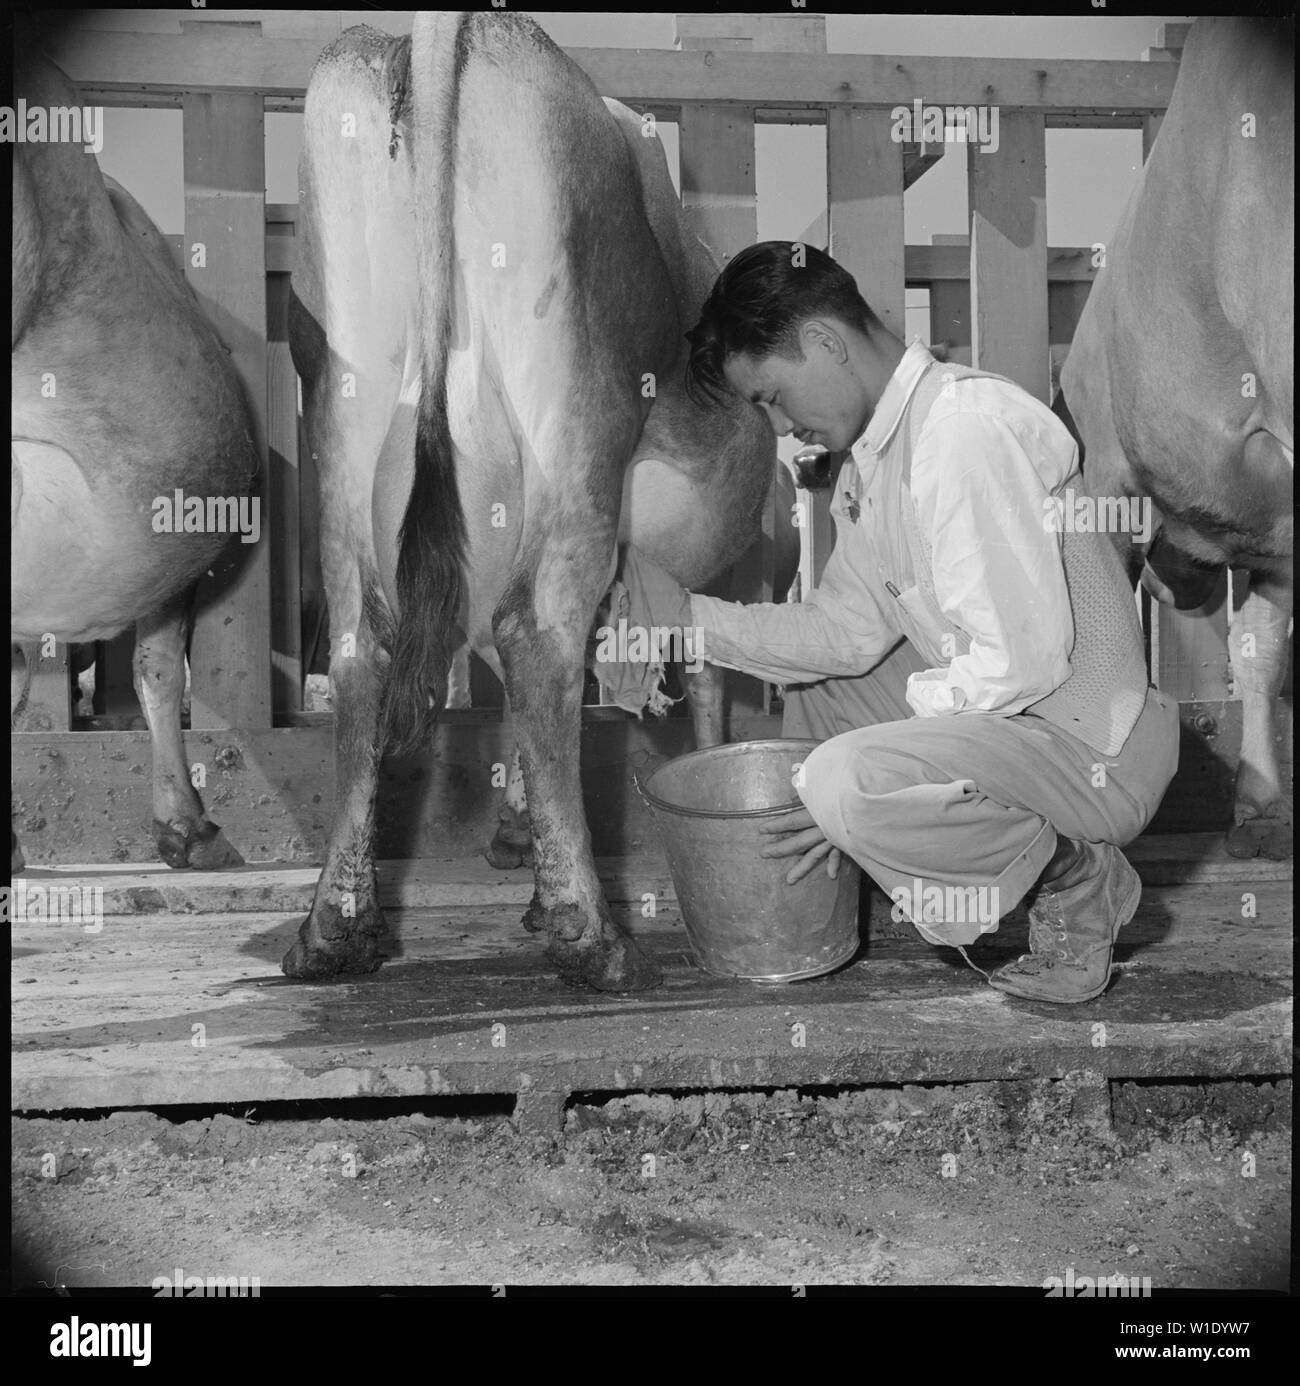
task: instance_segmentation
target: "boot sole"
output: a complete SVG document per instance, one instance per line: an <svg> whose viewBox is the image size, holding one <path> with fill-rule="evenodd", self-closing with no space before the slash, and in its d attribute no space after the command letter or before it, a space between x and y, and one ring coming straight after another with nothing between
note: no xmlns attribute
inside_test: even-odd
<svg viewBox="0 0 1300 1386"><path fill-rule="evenodd" d="M1084 1004L1102 995L1110 985L1114 969L1112 964L1100 986L1083 995L1066 997L1044 994L1003 981L997 972L990 979L990 985L1007 994L1028 1000L1046 1002L1050 1004ZM1131 921L1140 900L1141 882L1135 870L1128 864L1136 879L1128 896L1117 912L1115 930L1116 941L1121 929Z"/></svg>

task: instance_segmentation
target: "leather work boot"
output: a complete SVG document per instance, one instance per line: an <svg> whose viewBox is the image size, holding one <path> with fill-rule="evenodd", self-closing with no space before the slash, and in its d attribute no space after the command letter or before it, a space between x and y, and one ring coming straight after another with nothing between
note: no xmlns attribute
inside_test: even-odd
<svg viewBox="0 0 1300 1386"><path fill-rule="evenodd" d="M1103 994L1110 980L1112 949L1119 930L1132 919L1141 895L1141 880L1119 849L1110 844L1079 843L1084 858L1050 886L1043 883L1030 910L1030 953L992 973L989 984L1009 994L1031 1000L1071 1004L1083 1003Z"/></svg>

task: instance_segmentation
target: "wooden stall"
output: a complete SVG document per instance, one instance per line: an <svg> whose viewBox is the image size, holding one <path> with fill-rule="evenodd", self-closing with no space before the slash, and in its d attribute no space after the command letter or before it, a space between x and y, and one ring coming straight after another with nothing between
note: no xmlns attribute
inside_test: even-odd
<svg viewBox="0 0 1300 1386"><path fill-rule="evenodd" d="M54 57L94 104L178 108L183 112L186 228L174 248L231 349L255 406L266 465L261 552L237 580L208 594L193 653L188 759L208 767L204 804L251 865L244 872L172 872L157 862L149 827L149 737L133 723L128 642L113 642L100 667L99 715L73 721L67 649L43 661L26 730L14 735L15 820L32 867L19 888L91 890L112 928L27 916L15 929L15 1110L382 1098L514 1093L520 1126L554 1133L572 1092L1069 1078L1090 1125L1108 1126L1108 1080L1281 1076L1290 1069L1290 863L1229 861L1221 845L1242 721L1226 685L1225 600L1206 613L1158 616L1152 637L1156 679L1183 698L1182 767L1151 830L1129 853L1148 890L1115 955L1125 977L1100 1007L1015 1007L948 955L891 926L887 899L864 889L859 921L866 959L817 984L773 991L723 983L690 966L671 880L630 774L689 748L689 722L639 722L612 708L586 708L582 754L587 816L609 904L671 977L663 991L631 999L567 991L517 920L533 889L529 872L490 870L479 854L497 819L488 770L509 760L509 729L493 707L445 713L426 753L384 762L376 813L381 900L404 912L393 960L372 977L286 986L277 966L311 900L334 808L331 715L303 709L303 686L320 610L312 460L299 445L298 392L284 331L295 208L265 204L264 116L299 109L314 61L329 39L353 22L409 32L409 12L226 11L218 18L122 10L119 28L68 27ZM571 48L600 91L679 125L682 199L699 231L723 260L756 237L755 126L790 122L827 128L827 243L890 325L903 332L906 286L929 288L932 338L1044 397L1094 276L1087 249L1048 247L1045 225L1044 131L1063 126L1143 128L1149 142L1172 93L1182 26L1170 26L1149 61L992 60L826 53L825 20L798 13L679 17L676 50ZM966 235L919 247L904 244L904 192L953 150L890 139L890 110L920 96L943 105L997 104L1004 112L1001 148L972 162ZM761 685L739 686L735 739L780 734ZM979 955L990 969L1026 947L1023 906ZM827 553L824 501L814 500L813 561ZM200 273L188 251L201 238L210 252ZM791 1015L816 1041L791 1043ZM509 1049L494 1038L509 1020Z"/></svg>
<svg viewBox="0 0 1300 1386"><path fill-rule="evenodd" d="M602 92L679 126L682 200L692 221L722 261L756 238L755 126L786 123L825 125L827 144L827 243L887 322L902 333L906 285L930 289L931 333L961 359L1009 375L1044 400L1095 273L1088 248L1049 248L1045 228L1045 130L1058 127L1141 128L1149 145L1172 91L1183 26L1170 26L1149 61L989 60L826 53L825 19L796 12L786 16L696 15L678 17L676 49L570 48ZM122 11L115 29L101 17L65 28L53 57L96 105L180 108L184 127L185 233L174 245L191 281L228 345L253 402L265 464L263 542L236 579L205 593L191 656L191 730L209 747L238 746L226 809L252 859L310 860L319 856L331 793L328 713L303 711L304 678L322 603L315 553L315 476L298 443L298 391L284 330L296 208L265 203L265 113L300 110L311 67L328 39L352 22L409 32L410 12L228 11L178 20L174 11ZM70 799L100 802L97 776L128 742L132 759L145 754L130 688L128 634L102 653L95 715L74 717L65 649L42 661L25 730L14 736L18 786L49 775L56 759ZM1225 785L1224 755L1239 723L1228 685L1226 586L1204 612L1158 614L1152 636L1155 679L1184 698L1192 750L1181 822L1200 803L1194 826L1213 827L1227 815L1227 797L1206 804L1205 784ZM903 243L905 190L954 149L891 138L891 110L922 94L930 104L1001 107L1001 144L992 155L969 150L968 233L926 246ZM30 804L24 840L31 862L150 859L146 811L124 826L122 812L71 816ZM491 817L490 797L436 788L446 777L390 768L385 792L404 805L399 818L457 838ZM447 712L430 757L445 764L491 763L499 753L499 710ZM596 759L685 748L682 726L656 737L612 709L589 708L588 742L599 743ZM768 693L756 681L736 681L733 736L772 734ZM824 499L814 498L807 536L818 572L828 551ZM757 549L744 559L771 591L771 565ZM279 761L283 776L241 777L240 767ZM201 240L208 249L201 269L188 249ZM281 824L272 833L251 830L270 817ZM62 752L73 744L83 752L74 766ZM414 853L433 841L406 836ZM773 513L768 531L791 518Z"/></svg>

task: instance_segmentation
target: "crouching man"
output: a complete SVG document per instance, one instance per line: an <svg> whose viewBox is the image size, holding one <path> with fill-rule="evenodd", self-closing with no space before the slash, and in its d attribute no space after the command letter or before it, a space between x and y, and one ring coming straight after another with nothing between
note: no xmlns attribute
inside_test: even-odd
<svg viewBox="0 0 1300 1386"><path fill-rule="evenodd" d="M1062 526L1054 498L1079 481L1079 452L1069 432L1050 410L1008 379L934 359L920 343L905 347L870 311L849 273L811 246L767 241L737 255L721 273L690 337L689 385L716 397L727 389L762 407L778 433L849 453L831 503L837 540L820 583L801 604L739 604L687 593L658 569L652 574L682 628L700 627L706 660L786 685L784 733L823 741L805 761L800 812L782 821L767 856L799 856L790 880L847 852L894 900L952 898L975 887L994 907L976 919L907 911L927 942L963 947L1030 896L1030 952L991 975L993 987L1036 1001L1080 1003L1101 995L1109 982L1114 941L1139 904L1140 880L1120 850L1146 827L1177 767L1178 704L1149 685L1133 594L1111 540Z"/></svg>

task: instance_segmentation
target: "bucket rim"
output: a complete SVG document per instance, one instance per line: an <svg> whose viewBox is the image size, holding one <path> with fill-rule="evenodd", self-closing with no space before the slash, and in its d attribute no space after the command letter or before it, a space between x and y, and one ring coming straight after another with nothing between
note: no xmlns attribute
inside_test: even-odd
<svg viewBox="0 0 1300 1386"><path fill-rule="evenodd" d="M760 747L774 748L780 746L794 748L803 747L814 748L822 743L814 738L757 738L749 740L704 748L675 757L656 767L647 781L643 782L639 776L635 776L637 790L652 807L677 816L718 819L751 819L781 816L803 808L802 800L796 799L787 803L762 809L720 810L696 809L669 802L654 793L648 785L662 770L686 760L714 754L720 751L735 751Z"/></svg>

